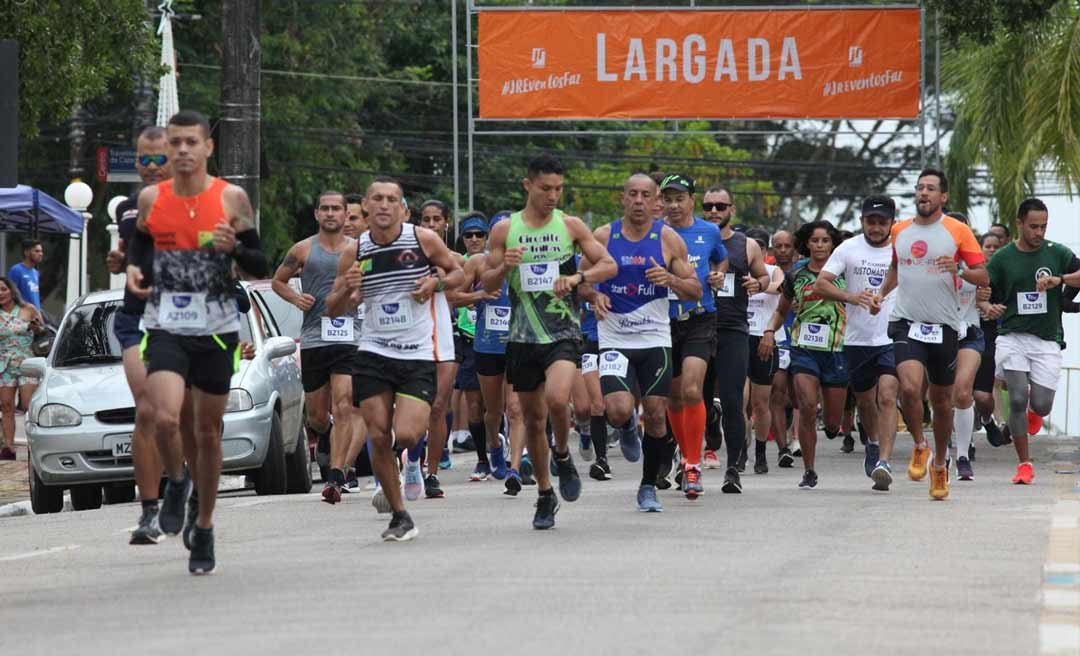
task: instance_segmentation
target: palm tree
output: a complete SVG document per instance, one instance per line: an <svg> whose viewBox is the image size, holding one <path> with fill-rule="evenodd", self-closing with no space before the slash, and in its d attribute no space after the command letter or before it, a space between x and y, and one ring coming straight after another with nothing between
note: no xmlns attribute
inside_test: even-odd
<svg viewBox="0 0 1080 656"><path fill-rule="evenodd" d="M963 186L975 164L984 163L991 174L994 199L1000 217L1009 217L1024 197L1033 193L1037 168L1048 169L1061 180L1070 195L1080 180L1080 11L1072 1L1058 2L1043 20L1027 25L1022 32L1000 27L986 44L965 43L952 51L942 67L943 86L953 95L956 121L945 166L957 189ZM954 200L963 201L963 191Z"/></svg>

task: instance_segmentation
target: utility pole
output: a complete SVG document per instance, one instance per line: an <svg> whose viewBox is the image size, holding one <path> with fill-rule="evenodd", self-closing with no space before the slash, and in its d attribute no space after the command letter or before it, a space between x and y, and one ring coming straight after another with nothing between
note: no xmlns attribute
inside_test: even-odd
<svg viewBox="0 0 1080 656"><path fill-rule="evenodd" d="M230 0L223 3L223 43L220 128L219 133L219 176L246 189L255 211L256 228L259 222L260 128L261 52L260 42L261 21L259 0Z"/></svg>

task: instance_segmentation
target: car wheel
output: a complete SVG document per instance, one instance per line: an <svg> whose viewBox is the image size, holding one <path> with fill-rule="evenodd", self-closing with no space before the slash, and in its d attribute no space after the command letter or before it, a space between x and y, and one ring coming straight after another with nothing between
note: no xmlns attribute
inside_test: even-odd
<svg viewBox="0 0 1080 656"><path fill-rule="evenodd" d="M305 494L311 492L312 484L310 461L308 456L309 452L307 442L306 431L301 427L296 446L291 455L287 457L286 467L287 493L292 494Z"/></svg>
<svg viewBox="0 0 1080 656"><path fill-rule="evenodd" d="M272 421L267 452L262 467L255 471L255 485L256 493L260 495L281 494L286 493L286 462L283 444L281 421L276 411L272 417Z"/></svg>
<svg viewBox="0 0 1080 656"><path fill-rule="evenodd" d="M135 484L108 485L104 487L104 503L108 505L110 504L129 503L134 501L136 497Z"/></svg>
<svg viewBox="0 0 1080 656"><path fill-rule="evenodd" d="M41 480L33 466L28 467L32 511L37 514L59 513L63 508L63 488L44 484Z"/></svg>
<svg viewBox="0 0 1080 656"><path fill-rule="evenodd" d="M73 510L79 511L97 509L101 507L102 503L102 485L78 485L71 487L70 493Z"/></svg>

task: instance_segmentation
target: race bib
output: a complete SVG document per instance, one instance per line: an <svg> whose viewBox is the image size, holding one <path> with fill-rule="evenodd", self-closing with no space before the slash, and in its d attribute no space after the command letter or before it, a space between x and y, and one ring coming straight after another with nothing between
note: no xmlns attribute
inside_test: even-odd
<svg viewBox="0 0 1080 656"><path fill-rule="evenodd" d="M523 292L543 292L552 291L559 276L559 262L543 262L541 263L523 264L519 268L521 287Z"/></svg>
<svg viewBox="0 0 1080 656"><path fill-rule="evenodd" d="M582 374L587 374L598 370L598 355L589 353L582 355L581 366Z"/></svg>
<svg viewBox="0 0 1080 656"><path fill-rule="evenodd" d="M621 353L617 351L608 351L600 355L600 373L601 377L608 376L613 376L621 378L625 378L628 370L628 359Z"/></svg>
<svg viewBox="0 0 1080 656"><path fill-rule="evenodd" d="M364 318L365 314L365 306L362 302L357 308L356 313L356 318L362 322Z"/></svg>
<svg viewBox="0 0 1080 656"><path fill-rule="evenodd" d="M1047 295L1044 290L1043 292L1023 292L1017 293L1017 308L1018 314L1023 315L1043 314L1047 313Z"/></svg>
<svg viewBox="0 0 1080 656"><path fill-rule="evenodd" d="M790 351L787 349L779 349L779 370L786 370L789 368L791 360Z"/></svg>
<svg viewBox="0 0 1080 656"><path fill-rule="evenodd" d="M350 342L354 341L354 326L353 319L349 317L321 317L321 337L323 341L334 342Z"/></svg>
<svg viewBox="0 0 1080 656"><path fill-rule="evenodd" d="M727 298L734 297L735 289L735 273L725 273L722 285L716 292L716 297L722 297Z"/></svg>
<svg viewBox="0 0 1080 656"><path fill-rule="evenodd" d="M490 331L497 332L509 332L510 325L511 307L502 307L489 305L485 307L485 328Z"/></svg>
<svg viewBox="0 0 1080 656"><path fill-rule="evenodd" d="M943 343L943 333L941 324L932 324L917 322L913 322L909 330L909 338L925 343L935 344L939 344Z"/></svg>
<svg viewBox="0 0 1080 656"><path fill-rule="evenodd" d="M829 325L816 323L805 323L800 325L800 332L798 342L799 346L828 349L829 344L829 338L831 330Z"/></svg>
<svg viewBox="0 0 1080 656"><path fill-rule="evenodd" d="M376 303L371 305L372 312L370 317L366 317L365 327L378 332L398 332L407 329L412 323L412 310L410 302L399 302L397 303Z"/></svg>
<svg viewBox="0 0 1080 656"><path fill-rule="evenodd" d="M206 326L208 321L205 292L161 292L160 299L158 321L162 328L201 328Z"/></svg>

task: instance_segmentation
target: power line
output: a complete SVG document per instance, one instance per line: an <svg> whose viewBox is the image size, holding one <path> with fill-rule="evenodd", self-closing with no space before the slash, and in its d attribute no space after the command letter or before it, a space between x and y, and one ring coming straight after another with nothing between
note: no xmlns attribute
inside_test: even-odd
<svg viewBox="0 0 1080 656"><path fill-rule="evenodd" d="M362 76L306 72L302 71L271 69L262 68L261 73L265 75L270 75L333 80L396 84L436 87L453 87L452 83L446 82L392 78L373 76ZM179 68L192 68L210 70L221 70L220 66L204 64L188 63L179 63ZM462 83L459 87L467 86Z"/></svg>

